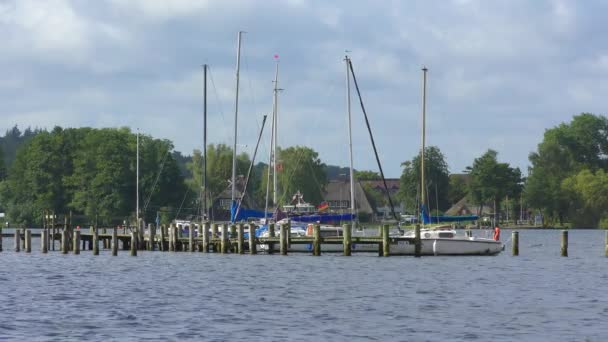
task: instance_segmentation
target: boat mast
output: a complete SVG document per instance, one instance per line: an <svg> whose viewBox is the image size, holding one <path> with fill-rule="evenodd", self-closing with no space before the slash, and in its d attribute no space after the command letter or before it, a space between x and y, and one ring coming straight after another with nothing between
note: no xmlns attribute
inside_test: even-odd
<svg viewBox="0 0 608 342"><path fill-rule="evenodd" d="M275 55L276 63L276 67L274 85L272 116L271 129L271 140L269 158L269 162L267 179L265 212L264 217L266 222L267 217L268 207L269 189L270 187L271 171L273 175L273 203L276 207L277 203L277 189L276 166L276 124L277 120L278 86L278 69L279 63L277 54Z"/></svg>
<svg viewBox="0 0 608 342"><path fill-rule="evenodd" d="M426 205L425 200L426 199L425 192L424 164L425 158L424 160L425 154L425 126L426 104L426 87L427 73L428 69L425 67L422 68L423 74L423 86L422 109L422 137L421 160L421 197L422 209ZM424 225L424 218L421 223ZM423 218L424 216L424 209L423 211Z"/></svg>
<svg viewBox="0 0 608 342"><path fill-rule="evenodd" d="M350 183L351 225L351 229L355 228L354 227L355 204L354 187L354 174L353 165L352 142L352 131L351 108L350 81L349 58L346 54L345 59L346 73L346 101L348 121L349 143L349 150L350 172Z"/></svg>
<svg viewBox="0 0 608 342"><path fill-rule="evenodd" d="M139 211L139 129L137 129L136 138L136 191L136 219L137 229L139 229L139 216L140 212Z"/></svg>
<svg viewBox="0 0 608 342"><path fill-rule="evenodd" d="M277 180L276 160L277 154L277 137L278 129L277 131L278 119L278 93L279 91L278 84L279 61L277 57L276 63L276 67L274 84L273 111L273 140L272 144L273 164L274 169L273 172L273 202L276 207L278 205L277 200L277 191L278 187Z"/></svg>
<svg viewBox="0 0 608 342"><path fill-rule="evenodd" d="M234 132L233 154L232 169L232 178L231 201L231 207L235 201L236 181L236 175L237 139L238 108L239 82L240 61L241 41L242 31L238 32L237 54L236 77L236 84L235 107Z"/></svg>
<svg viewBox="0 0 608 342"><path fill-rule="evenodd" d="M201 217L202 222L205 218L209 218L207 203L207 64L204 64L204 85L203 89L204 121L204 133L203 160L204 164L203 175L203 193L202 191L203 199L202 203L203 207Z"/></svg>

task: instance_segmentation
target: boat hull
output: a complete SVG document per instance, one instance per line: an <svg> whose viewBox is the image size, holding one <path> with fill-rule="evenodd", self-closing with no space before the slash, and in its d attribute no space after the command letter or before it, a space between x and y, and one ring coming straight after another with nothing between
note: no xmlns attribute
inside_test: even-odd
<svg viewBox="0 0 608 342"><path fill-rule="evenodd" d="M428 256L450 255L455 256L480 255L498 255L503 249L503 244L498 241L483 239L471 239L467 240L463 239L421 239L421 255ZM415 255L415 245L406 241L399 241L390 244L390 255ZM361 244L353 243L352 248L352 252L379 252L379 248L378 244ZM293 244L289 246L288 251L293 253L301 252L305 253L312 252L312 244ZM343 244L321 244L321 253L338 253L343 251ZM274 252L279 252L279 244L274 244L273 249ZM261 245L261 251L268 251L268 245Z"/></svg>

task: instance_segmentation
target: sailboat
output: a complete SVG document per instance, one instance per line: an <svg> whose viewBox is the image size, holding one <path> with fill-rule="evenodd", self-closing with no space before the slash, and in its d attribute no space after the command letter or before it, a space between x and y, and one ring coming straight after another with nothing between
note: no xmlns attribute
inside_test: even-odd
<svg viewBox="0 0 608 342"><path fill-rule="evenodd" d="M431 217L426 210L425 202L424 169L425 132L426 124L426 94L427 68L423 67L422 131L421 168L421 196L423 223L423 228L420 235L421 243L421 255L494 255L499 253L504 249L504 245L500 241L496 241L492 239L477 237L458 232L450 226L437 226L424 227L424 225L434 222L438 222L452 220L449 222L474 220L478 218L475 216L448 217L440 216ZM400 255L412 255L415 253L413 245L404 244L400 245L391 246L391 254ZM414 237L415 231L408 231L403 235L407 237Z"/></svg>

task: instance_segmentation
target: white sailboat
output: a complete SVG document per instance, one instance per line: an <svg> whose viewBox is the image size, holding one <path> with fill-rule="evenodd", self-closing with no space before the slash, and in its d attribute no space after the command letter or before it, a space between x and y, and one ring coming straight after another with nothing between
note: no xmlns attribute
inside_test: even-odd
<svg viewBox="0 0 608 342"><path fill-rule="evenodd" d="M459 232L448 225L438 225L426 227L421 228L421 255L494 255L500 253L504 247L501 242L490 239L470 236L463 232ZM426 196L424 182L424 160L426 117L426 85L428 68L423 67L422 127L421 171L421 203L425 203ZM415 255L414 245L403 243L404 244L391 245L391 254L398 255ZM414 236L414 231L408 231L403 236L413 238Z"/></svg>

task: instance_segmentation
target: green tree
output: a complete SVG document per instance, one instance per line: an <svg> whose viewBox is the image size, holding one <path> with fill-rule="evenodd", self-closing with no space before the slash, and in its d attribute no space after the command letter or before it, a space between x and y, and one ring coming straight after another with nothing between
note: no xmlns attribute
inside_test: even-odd
<svg viewBox="0 0 608 342"><path fill-rule="evenodd" d="M211 200L207 205L211 206L214 199L218 197L221 193L229 187L232 176L232 148L225 144L211 144L207 146L207 187L208 195ZM199 194L203 187L203 169L204 165L203 156L200 150L194 150L191 162L187 163L187 168L193 177L187 180L187 184L194 193ZM250 163L250 158L246 153L242 153L237 156L237 167L236 174L246 176ZM255 185L255 181L250 183L249 189L253 189Z"/></svg>
<svg viewBox="0 0 608 342"><path fill-rule="evenodd" d="M6 169L4 157L4 152L2 147L0 144L0 182L4 180L6 177Z"/></svg>
<svg viewBox="0 0 608 342"><path fill-rule="evenodd" d="M484 204L491 202L495 202L498 209L501 202L506 196L513 197L520 196L522 178L520 168L511 168L508 163L499 163L497 160L497 152L490 149L480 157L475 159L472 166L466 168L469 172L471 179L469 186L469 193L473 201L480 206L480 213Z"/></svg>
<svg viewBox="0 0 608 342"><path fill-rule="evenodd" d="M468 195L468 186L466 180L467 175L457 174L453 174L449 176L448 200L451 205L455 204L463 198Z"/></svg>
<svg viewBox="0 0 608 342"><path fill-rule="evenodd" d="M380 174L378 172L367 170L363 170L361 171L354 171L354 175L356 180L380 180L381 178Z"/></svg>
<svg viewBox="0 0 608 342"><path fill-rule="evenodd" d="M89 128L63 129L57 127L51 132L41 132L19 150L2 193L6 200L9 214L13 221L24 224L39 223L41 211L48 209L53 210L57 213L66 213L70 211L88 216L91 223L96 216L100 223L108 223L117 217L122 218L135 215L136 163L136 137L128 128L98 130ZM161 206L178 202L183 196L184 190L183 179L176 164L169 153L172 147L168 141L156 140L142 135L140 143L140 208L146 208L146 203ZM153 219L156 211L142 212L148 220ZM159 169L163 156L166 156L163 167Z"/></svg>
<svg viewBox="0 0 608 342"><path fill-rule="evenodd" d="M293 195L299 190L304 196L305 200L316 205L323 200L323 194L328 181L325 172L325 166L318 157L318 153L307 147L297 146L278 150L278 155L280 162L278 166L278 183L280 191L279 204L289 203Z"/></svg>
<svg viewBox="0 0 608 342"><path fill-rule="evenodd" d="M449 204L447 199L449 183L449 175L448 166L444 156L438 147L430 146L425 148L425 182L427 196L426 200L430 209L438 209L444 211L448 208ZM418 207L420 192L421 175L420 172L420 153L408 161L402 163L403 170L400 179L400 189L397 195L409 210Z"/></svg>
<svg viewBox="0 0 608 342"><path fill-rule="evenodd" d="M542 141L538 146L537 151L530 154L529 159L532 165L530 169L524 192L527 202L534 208L542 209L546 217L559 220L561 224L566 220L572 200L569 196L573 192L565 192L561 183L567 178L585 169L592 171L608 168L608 159L604 156L608 155L608 120L603 116L598 116L588 113L583 113L574 117L569 124L563 123L556 127L546 130Z"/></svg>
<svg viewBox="0 0 608 342"><path fill-rule="evenodd" d="M578 227L594 228L598 226L600 219L608 217L608 174L600 169L594 172L584 169L578 173L565 179L562 183L562 188L568 195L569 203L570 207L569 212L572 217L572 224Z"/></svg>

